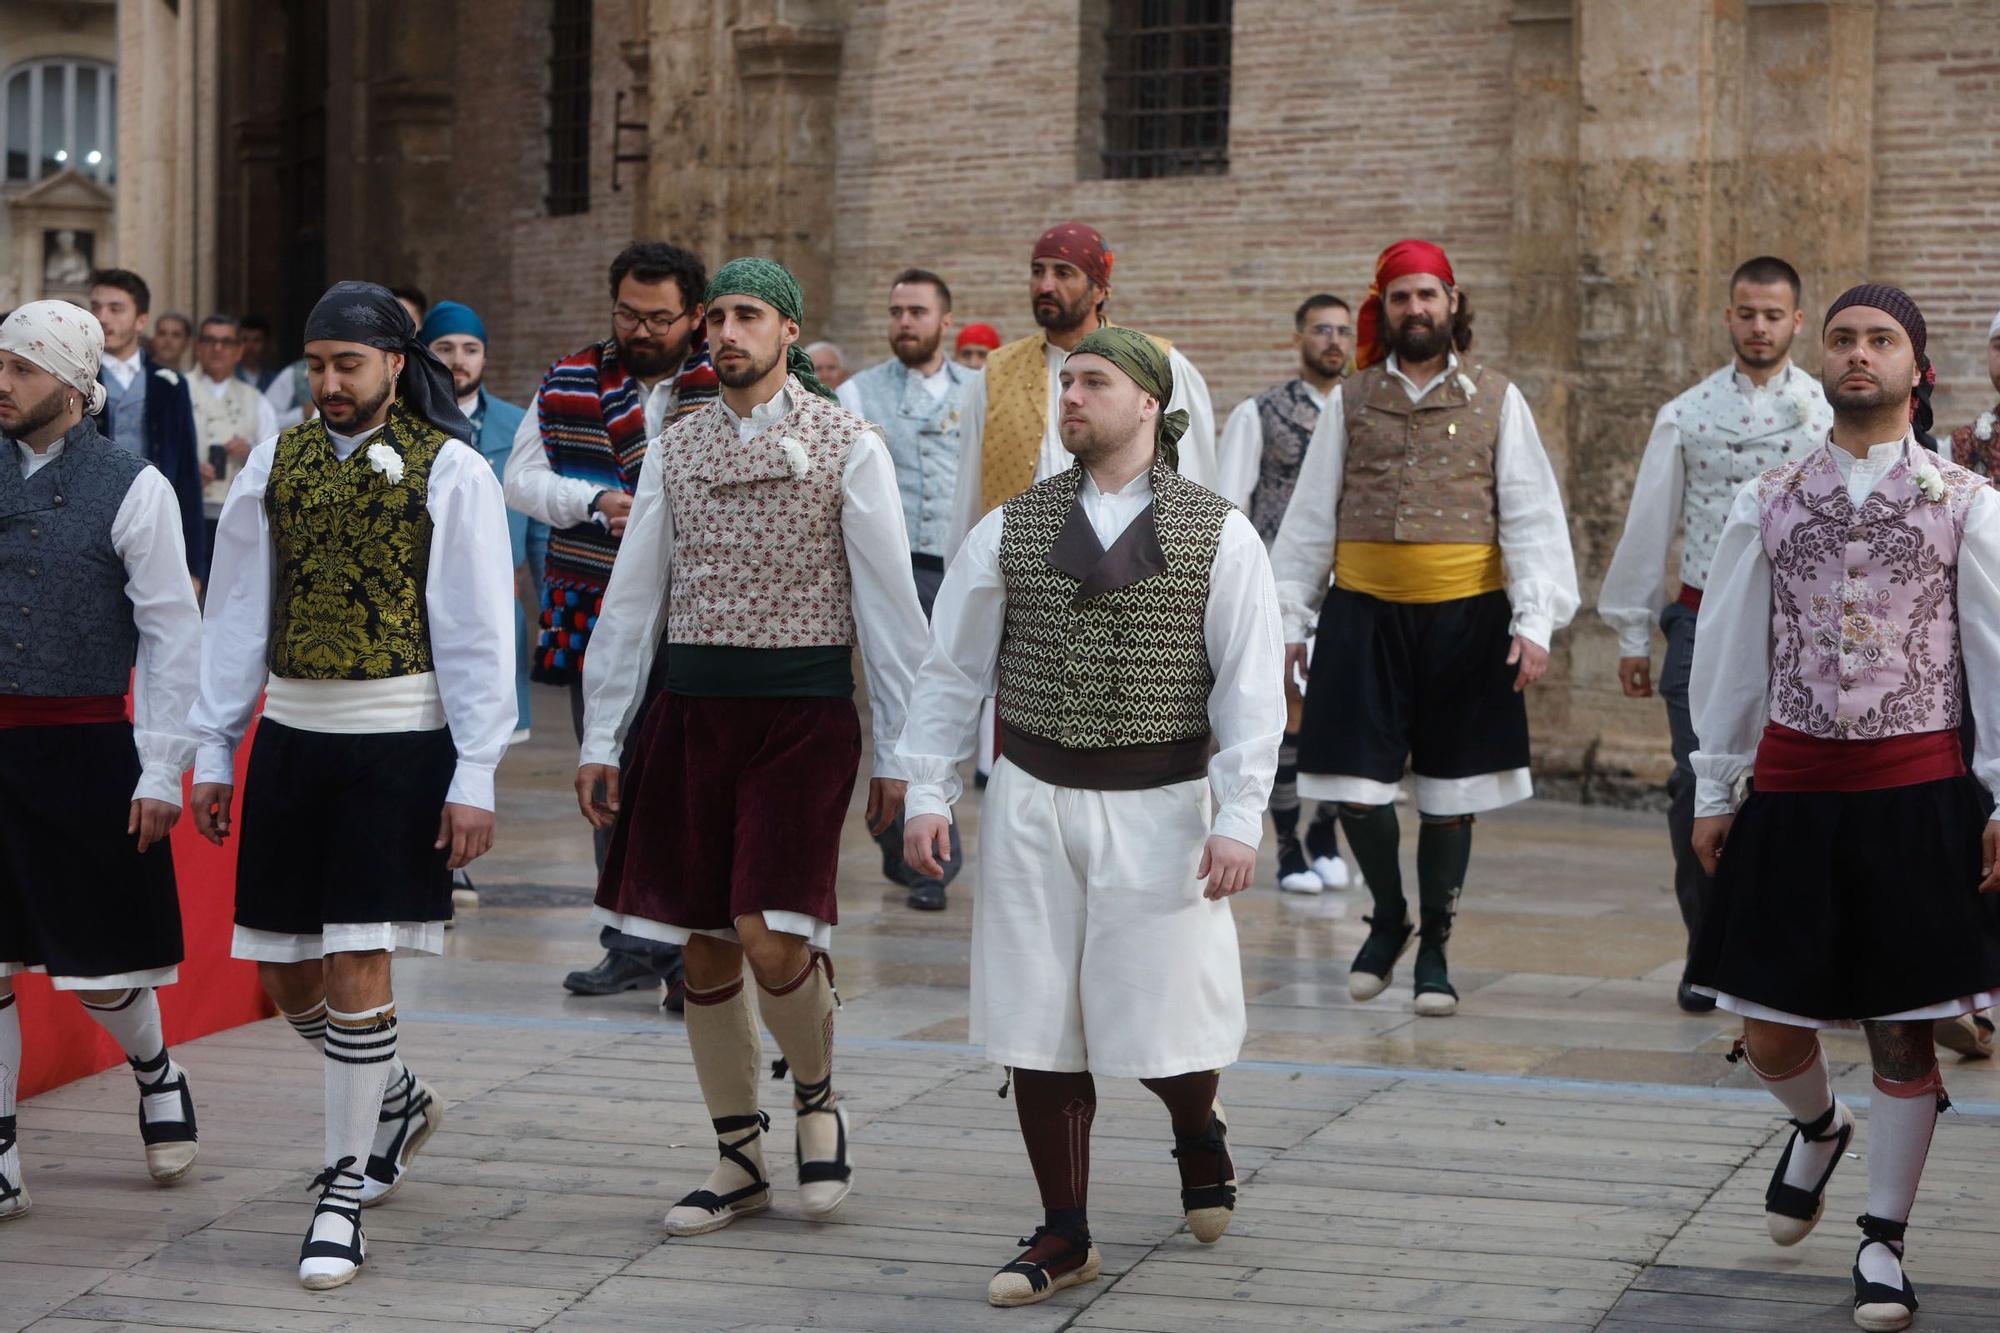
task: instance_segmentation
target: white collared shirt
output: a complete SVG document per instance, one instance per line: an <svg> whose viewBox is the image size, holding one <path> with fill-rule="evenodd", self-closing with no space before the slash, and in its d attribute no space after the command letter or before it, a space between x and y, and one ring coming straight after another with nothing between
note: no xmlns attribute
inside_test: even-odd
<svg viewBox="0 0 2000 1333"><path fill-rule="evenodd" d="M1238 404L1228 416L1217 448L1218 492L1240 508L1247 510L1261 472L1264 444L1262 422L1256 394ZM1308 398L1320 413L1325 411L1330 396L1302 377L1298 377Z"/></svg>
<svg viewBox="0 0 2000 1333"><path fill-rule="evenodd" d="M142 370L142 350L136 345L129 358L119 359L106 354L101 361L102 367L112 375L121 389L129 388L132 381Z"/></svg>
<svg viewBox="0 0 2000 1333"><path fill-rule="evenodd" d="M1241 511L1228 514L1210 573L1203 633L1214 678L1208 713L1219 751L1209 761L1209 779L1216 806L1210 832L1257 847L1284 731L1283 650L1277 600L1263 543ZM910 780L905 815L948 814L963 792L957 765L974 750L982 701L995 693L1006 615L1006 585L998 561L1006 511L997 508L978 522L951 562L934 605L931 646L917 679L898 754ZM1102 548L1108 549L1153 500L1150 474L1144 471L1117 492L1102 493L1086 471L1077 497Z"/></svg>
<svg viewBox="0 0 2000 1333"><path fill-rule="evenodd" d="M841 529L851 582L851 603L872 716L875 777L896 778L895 746L928 633L913 579L900 492L888 447L873 430L863 430L852 441L842 476ZM634 495L634 503L582 666L585 709L579 764L617 765L664 629L676 521L664 486L662 442L656 433L649 441ZM788 376L785 388L743 418L718 397L712 407L726 414L743 442L752 439L793 411L793 394L807 392Z"/></svg>
<svg viewBox="0 0 2000 1333"><path fill-rule="evenodd" d="M555 471L542 444L538 392L528 405L516 432L504 472L504 486L507 506L559 531L588 521L591 503L607 488L599 481L563 476ZM643 391L643 411L647 441L655 441L678 401L677 384L680 366Z"/></svg>

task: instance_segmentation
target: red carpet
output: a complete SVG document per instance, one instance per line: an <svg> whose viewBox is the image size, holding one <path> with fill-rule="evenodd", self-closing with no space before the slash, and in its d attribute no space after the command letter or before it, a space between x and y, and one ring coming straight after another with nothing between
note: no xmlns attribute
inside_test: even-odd
<svg viewBox="0 0 2000 1333"><path fill-rule="evenodd" d="M197 836L186 807L171 836L187 953L178 982L159 991L167 1041L172 1044L268 1016L273 1012L257 981L255 964L230 959L236 857L233 839L219 849ZM124 1062L117 1044L86 1016L74 996L53 992L45 978L30 973L14 978L23 1028L25 1066L19 1092L24 1097ZM248 736L237 752L237 809L240 813L242 776L250 749Z"/></svg>

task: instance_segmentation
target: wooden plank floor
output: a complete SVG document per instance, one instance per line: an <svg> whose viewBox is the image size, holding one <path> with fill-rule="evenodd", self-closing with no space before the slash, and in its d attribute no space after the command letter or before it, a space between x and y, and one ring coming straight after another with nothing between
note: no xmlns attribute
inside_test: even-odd
<svg viewBox="0 0 2000 1333"><path fill-rule="evenodd" d="M25 1103L21 1122L34 1214L0 1230L0 1327L69 1332L115 1329L434 1330L1112 1330L1201 1333L1272 1329L1643 1330L1844 1328L1851 1218L1866 1197L1861 1161L1837 1173L1824 1233L1787 1252L1763 1240L1761 1188L1780 1145L1772 1109L1736 1090L1598 1085L1496 1075L1259 1064L1231 1071L1224 1085L1243 1196L1237 1221L1221 1244L1203 1248L1181 1229L1163 1110L1138 1085L1105 1081L1094 1143L1093 1219L1106 1276L1033 1309L996 1311L983 1303L984 1280L1039 1217L1032 1183L994 1073L974 1051L941 1042L843 1040L837 1066L853 1114L859 1187L835 1223L800 1220L790 1182L789 1112L777 1111L771 1144L779 1207L710 1237L667 1241L657 1224L665 1204L700 1179L710 1154L683 1036L673 1022L490 1016L477 1022L417 1010L406 1017L404 1050L451 1101L445 1125L394 1202L367 1215L372 1258L351 1287L322 1295L299 1290L292 1273L319 1144L318 1068L276 1020L184 1046L201 1104L203 1158L188 1182L163 1190L144 1180L126 1075L106 1073ZM1911 1252L1928 1330L1994 1329L2000 1304L2000 1120L1953 1114L1940 1131Z"/></svg>

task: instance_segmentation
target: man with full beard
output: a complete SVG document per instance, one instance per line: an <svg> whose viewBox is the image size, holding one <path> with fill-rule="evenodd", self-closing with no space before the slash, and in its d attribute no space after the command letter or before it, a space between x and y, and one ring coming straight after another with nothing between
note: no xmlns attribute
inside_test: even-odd
<svg viewBox="0 0 2000 1333"><path fill-rule="evenodd" d="M958 478L946 554L954 552L980 518L1035 482L1068 470L1073 461L1060 441L1057 407L1061 391L1058 378L1063 360L1084 336L1106 324L1114 256L1100 233L1087 224L1066 221L1051 228L1036 241L1029 264L1031 305L1037 331L992 351L982 377L968 392L962 425ZM1161 340L1171 362L1174 397L1167 410L1187 410L1190 424L1179 446L1181 474L1206 486L1217 480L1213 408L1205 381L1184 356Z"/></svg>
<svg viewBox="0 0 2000 1333"><path fill-rule="evenodd" d="M1822 445L1834 419L1817 378L1790 363L1789 349L1802 324L1799 277L1793 266L1778 257L1760 256L1742 263L1732 276L1725 319L1735 359L1663 406L1658 413L1635 480L1626 525L1602 584L1598 614L1620 636L1619 683L1626 697L1645 698L1655 693L1650 671L1651 629L1657 620L1667 643L1658 689L1666 704L1673 756L1668 823L1675 864L1675 894L1691 941L1713 886L1691 849L1695 782L1689 759L1697 741L1689 710L1689 678L1695 651L1696 620L1717 541L1738 489L1761 472ZM1670 544L1677 531L1683 537L1677 598L1667 598L1666 568ZM1691 991L1683 978L1677 996L1681 1009L1699 1013L1713 1008L1713 1000Z"/></svg>
<svg viewBox="0 0 2000 1333"><path fill-rule="evenodd" d="M882 434L895 464L918 595L928 616L944 574L945 545L958 467L960 426L967 391L979 374L947 358L943 342L952 325L951 294L943 280L928 270L913 268L901 272L892 284L889 309L892 358L854 374L836 388L840 405L872 422ZM885 877L908 888L908 906L920 910L943 910L946 905L946 888L963 864L956 837L941 877L914 874L902 858L902 829L899 821L880 837Z"/></svg>
<svg viewBox="0 0 2000 1333"><path fill-rule="evenodd" d="M1415 967L1415 1006L1419 1015L1452 1015L1459 999L1448 977L1446 946L1469 859L1474 816L1531 795L1525 689L1545 673L1552 632L1567 624L1580 602L1561 495L1524 396L1503 374L1461 357L1472 341L1471 310L1442 248L1406 239L1385 249L1357 321L1357 373L1333 392L1319 419L1271 555L1286 622L1288 675L1306 665L1306 639L1317 623L1301 731L1299 792L1305 798L1340 802L1341 826L1375 903L1370 931L1349 972L1350 995L1364 1001L1381 993L1414 932L1403 890L1395 802L1407 763L1414 770L1421 940Z"/></svg>
<svg viewBox="0 0 2000 1333"><path fill-rule="evenodd" d="M550 528L543 582L541 635L531 669L534 680L568 686L576 736L583 736L582 664L630 511L646 444L671 420L688 415L714 399L717 385L702 331L702 303L707 274L699 258L687 250L659 242L641 242L623 249L610 265L611 335L552 364L516 433L504 476L507 504ZM595 967L570 972L563 983L572 994L597 996L663 983L668 1007L678 1007L681 966L678 949L604 929L599 934L607 953ZM611 839L606 827L595 837L595 860L601 874Z"/></svg>
<svg viewBox="0 0 2000 1333"><path fill-rule="evenodd" d="M900 812L903 789L894 749L927 634L912 575L895 468L874 427L836 404L798 343L804 303L793 275L769 259L739 258L720 269L702 300L722 396L676 421L645 449L623 557L612 574L586 675L587 709L575 791L592 826L616 829L595 900L600 921L685 947L687 1039L721 1159L705 1183L672 1206L664 1223L673 1235L709 1233L773 1202L764 1162L759 1014L793 1075L796 1157L803 1213L812 1220L831 1216L851 1189L847 1118L831 1084L834 1005L830 948L842 832L862 750L852 671L857 649L868 686L875 745L866 821L878 836ZM664 686L641 728L636 717L649 668L664 664Z"/></svg>
<svg viewBox="0 0 2000 1333"><path fill-rule="evenodd" d="M1233 1216L1236 1181L1218 1097L1219 1071L1237 1058L1245 1028L1240 957L1228 898L1249 884L1283 730L1280 618L1266 555L1252 525L1225 499L1176 473L1174 453L1188 414L1164 409L1173 392L1167 355L1140 331L1105 327L1081 339L1061 368L1061 438L1074 463L983 518L955 558L938 601L934 645L923 666L898 755L912 781L906 855L920 869L935 869L982 697L997 690L1004 742L984 803L982 880L975 901L972 1032L991 1060L1013 1071L1018 1119L1046 1214L1024 1251L992 1277L987 1296L995 1306L1029 1305L1099 1275L1088 1223L1089 1139L1100 1077L1139 1078L1170 1115L1184 1216L1199 1242L1216 1242Z"/></svg>

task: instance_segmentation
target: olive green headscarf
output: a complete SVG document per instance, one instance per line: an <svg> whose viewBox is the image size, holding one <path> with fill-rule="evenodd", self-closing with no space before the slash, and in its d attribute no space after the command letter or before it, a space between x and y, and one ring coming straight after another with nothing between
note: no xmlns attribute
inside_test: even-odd
<svg viewBox="0 0 2000 1333"><path fill-rule="evenodd" d="M1080 339L1070 356L1089 353L1104 357L1126 374L1160 404L1156 440L1161 461L1171 468L1178 469L1178 442L1188 428L1189 416L1185 409L1167 410L1173 391L1173 375L1168 354L1150 337L1134 329L1106 325Z"/></svg>
<svg viewBox="0 0 2000 1333"><path fill-rule="evenodd" d="M704 304L711 304L720 296L747 295L772 306L782 315L796 322L803 321L803 296L795 278L785 267L772 260L756 257L744 257L730 261L715 274L704 295ZM816 376L809 356L796 341L788 351L787 368L806 389L827 399L837 401L837 395Z"/></svg>

